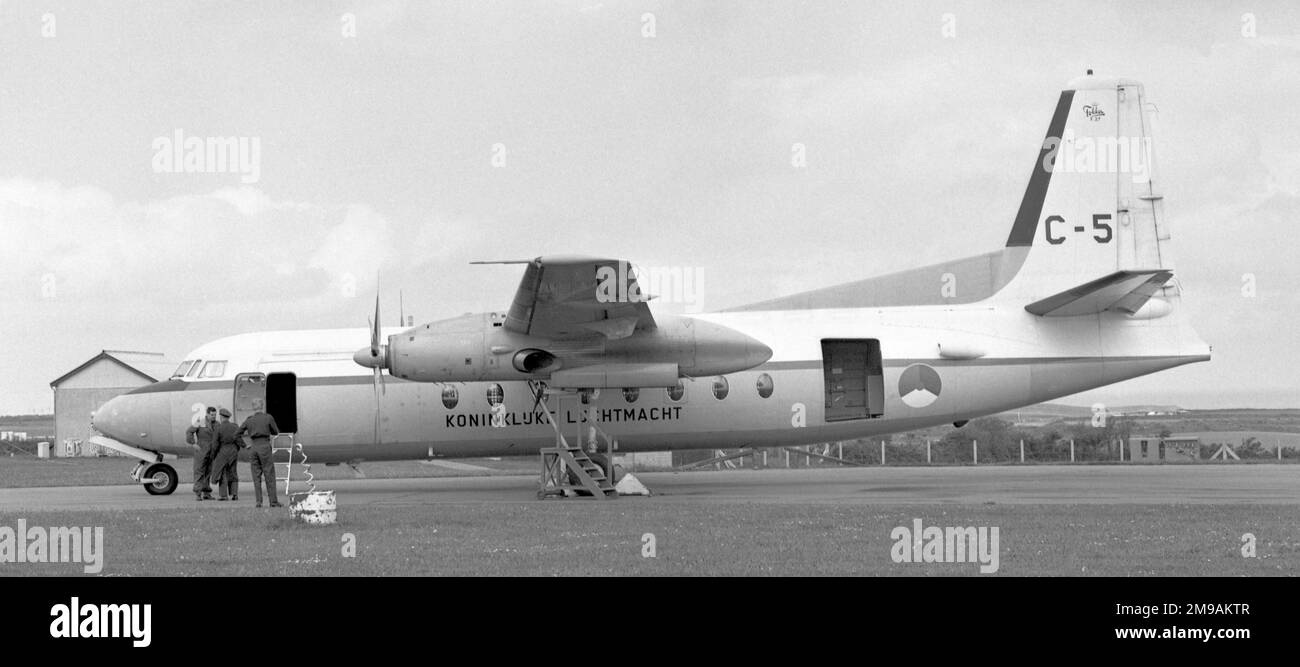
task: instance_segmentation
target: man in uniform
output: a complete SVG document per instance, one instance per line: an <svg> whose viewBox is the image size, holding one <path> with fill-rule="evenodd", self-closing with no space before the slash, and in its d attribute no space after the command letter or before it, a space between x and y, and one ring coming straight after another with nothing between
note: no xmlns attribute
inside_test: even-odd
<svg viewBox="0 0 1300 667"><path fill-rule="evenodd" d="M217 410L216 406L209 406L206 411L204 422L200 425L194 425L188 428L186 434L186 442L195 446L193 469L193 490L198 501L212 499L212 489L209 480L213 458L216 452L215 433L217 417Z"/></svg>
<svg viewBox="0 0 1300 667"><path fill-rule="evenodd" d="M238 453L241 447L241 443L237 433L238 429L230 420L231 412L225 408L221 408L219 412L221 417L221 422L217 425L215 437L218 449L216 457L213 463L213 477L216 482L220 501L226 501L228 493L231 500L238 500L238 477L237 473Z"/></svg>
<svg viewBox="0 0 1300 667"><path fill-rule="evenodd" d="M271 449L270 438L280 432L274 418L264 412L264 401L255 399L253 406L255 413L246 419L237 432L237 437L247 435L253 444L250 459L257 508L262 506L262 483L264 480L270 507L281 507L276 494L276 478Z"/></svg>

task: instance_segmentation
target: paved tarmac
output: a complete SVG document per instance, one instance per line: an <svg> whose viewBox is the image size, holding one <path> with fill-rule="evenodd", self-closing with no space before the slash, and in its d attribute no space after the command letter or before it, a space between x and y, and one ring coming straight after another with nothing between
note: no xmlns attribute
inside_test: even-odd
<svg viewBox="0 0 1300 667"><path fill-rule="evenodd" d="M711 503L721 502L858 505L911 504L981 505L986 504L1247 504L1300 505L1300 465L1271 464L1231 465L1064 465L739 470L643 473L636 476L656 494L651 498L621 498L619 502ZM536 502L536 475L498 475L475 477L328 480L317 483L318 490L335 490L339 505L428 505L471 502ZM186 484L169 496L151 496L135 485L0 489L0 514L17 511L103 509L143 510L192 506L196 503ZM208 506L234 509L253 506L252 484L242 483L239 502L211 502Z"/></svg>

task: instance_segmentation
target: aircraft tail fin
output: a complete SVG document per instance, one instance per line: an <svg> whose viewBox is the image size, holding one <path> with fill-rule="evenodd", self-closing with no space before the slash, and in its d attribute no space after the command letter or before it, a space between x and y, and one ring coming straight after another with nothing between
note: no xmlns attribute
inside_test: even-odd
<svg viewBox="0 0 1300 667"><path fill-rule="evenodd" d="M1151 137L1152 113L1141 84L1131 80L1088 75L1072 80L1060 96L1003 252L1021 266L999 295L1052 314L1088 312L1142 275L1153 282L1158 274L1166 276L1158 284L1141 281L1131 289L1151 290L1142 301L1154 295L1175 296L1178 287L1168 280L1174 264L1170 256L1169 229L1155 175Z"/></svg>

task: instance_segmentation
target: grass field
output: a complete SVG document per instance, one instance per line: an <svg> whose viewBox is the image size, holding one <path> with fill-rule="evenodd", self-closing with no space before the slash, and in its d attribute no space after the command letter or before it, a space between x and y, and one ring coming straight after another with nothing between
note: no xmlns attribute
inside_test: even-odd
<svg viewBox="0 0 1300 667"><path fill-rule="evenodd" d="M108 511L36 512L0 519L0 525L13 525L21 517L31 526L104 526L104 575L224 576L373 575L978 575L977 564L895 564L890 557L890 531L919 517L928 526L999 526L1001 575L1188 575L1193 576L1292 575L1300 570L1300 540L1291 506L1026 505L845 507L825 504L768 504L732 503L685 505L630 498L611 503L591 501L340 507L338 524L321 528L295 523L286 512L240 508L217 511L206 503L187 509L134 512ZM81 575L80 564L0 564L0 575ZM1241 538L1247 531L1256 535L1258 558L1242 558ZM656 557L642 557L643 534L654 533ZM342 557L345 533L355 537L356 557Z"/></svg>

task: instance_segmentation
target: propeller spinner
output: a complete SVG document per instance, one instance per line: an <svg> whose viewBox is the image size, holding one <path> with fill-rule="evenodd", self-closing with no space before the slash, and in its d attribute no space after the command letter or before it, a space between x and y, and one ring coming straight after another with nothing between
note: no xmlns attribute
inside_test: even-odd
<svg viewBox="0 0 1300 667"><path fill-rule="evenodd" d="M374 319L369 321L371 334L369 347L358 350L353 356L354 362L361 366L374 369L376 376L376 382L379 382L382 369L388 368L387 351L389 347L381 342L380 323L380 312L379 299L377 295L376 300Z"/></svg>

